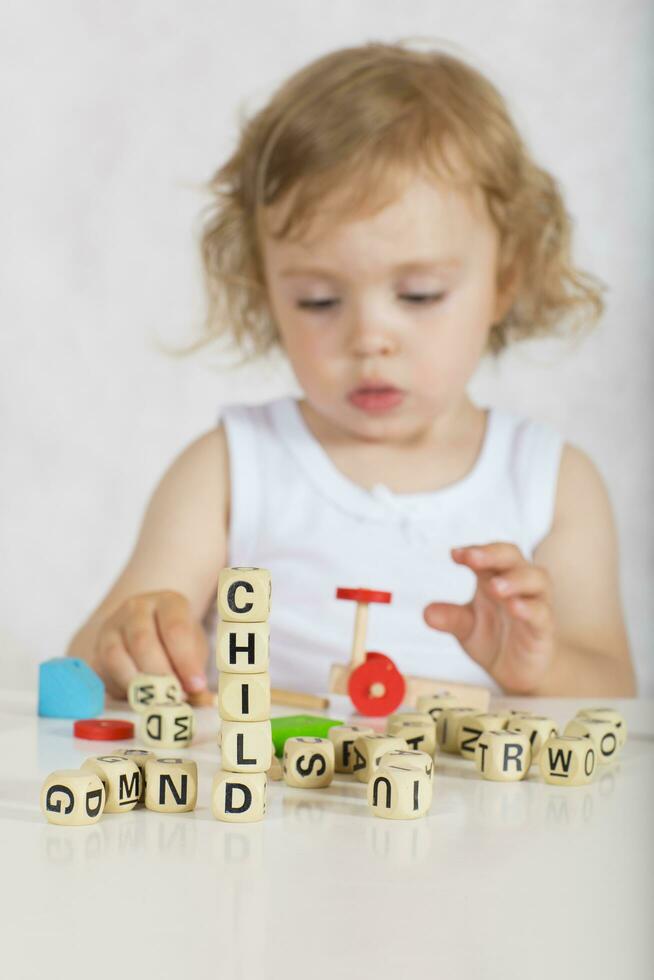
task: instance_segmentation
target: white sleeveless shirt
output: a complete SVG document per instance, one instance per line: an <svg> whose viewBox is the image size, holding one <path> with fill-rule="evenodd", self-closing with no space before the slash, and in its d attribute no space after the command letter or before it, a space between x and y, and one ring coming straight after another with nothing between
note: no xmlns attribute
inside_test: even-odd
<svg viewBox="0 0 654 980"><path fill-rule="evenodd" d="M466 603L473 596L477 581L472 571L451 561L452 547L500 541L515 542L527 559L551 528L563 441L552 428L495 408L489 409L483 446L471 471L462 480L430 493L395 494L379 483L369 492L341 473L306 425L295 397L283 397L258 406L235 405L222 408L230 461L231 506L227 565L265 567L271 571L270 670L273 687L326 693L331 663L349 661L354 629L355 603L336 599L336 587L359 587L392 592L391 604L370 605L365 649L389 655L402 673L485 685L496 694L502 689L463 650L453 636L430 628L423 620L423 608L432 601ZM215 602L205 623L212 651L209 667L209 682L215 680Z"/></svg>

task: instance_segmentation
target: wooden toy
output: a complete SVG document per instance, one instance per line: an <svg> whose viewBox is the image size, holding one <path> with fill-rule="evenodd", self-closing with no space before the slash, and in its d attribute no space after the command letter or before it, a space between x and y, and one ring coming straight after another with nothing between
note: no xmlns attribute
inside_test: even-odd
<svg viewBox="0 0 654 980"><path fill-rule="evenodd" d="M339 720L326 717L307 715L295 715L293 716L279 716L271 720L271 727L274 750L277 756L281 757L283 754L284 744L287 738L301 736L328 737L329 731L335 726L340 726L344 723Z"/></svg>
<svg viewBox="0 0 654 980"><path fill-rule="evenodd" d="M218 701L218 707L221 718L232 721L259 721L269 719L271 705L270 678L268 673L244 674L221 672L219 676Z"/></svg>
<svg viewBox="0 0 654 980"><path fill-rule="evenodd" d="M494 781L513 782L524 779L527 775L532 762L530 742L526 734L506 729L486 729L480 733L475 746L474 755L475 766L485 779Z"/></svg>
<svg viewBox="0 0 654 980"><path fill-rule="evenodd" d="M335 755L335 771L341 773L351 773L354 761L353 746L356 738L364 734L375 734L374 729L366 726L340 724L335 727L330 727L327 736L334 745Z"/></svg>
<svg viewBox="0 0 654 980"><path fill-rule="evenodd" d="M167 703L150 706L141 716L140 723L140 737L145 744L157 748L180 748L188 746L192 741L195 725L195 717L192 708L186 703L173 704Z"/></svg>
<svg viewBox="0 0 654 980"><path fill-rule="evenodd" d="M216 645L216 664L220 672L250 673L254 674L267 672L269 668L269 641L270 629L268 621L241 623L237 623L226 620L218 622Z"/></svg>
<svg viewBox="0 0 654 980"><path fill-rule="evenodd" d="M425 815L430 808L432 797L432 779L420 769L395 765L386 765L377 770L370 779L367 790L367 803L376 816L391 819L413 819Z"/></svg>
<svg viewBox="0 0 654 980"><path fill-rule="evenodd" d="M391 602L392 593L360 588L337 588L336 595L337 599L352 600L357 603L353 642L349 666L340 665L346 672L346 690L358 712L366 716L384 716L389 714L402 702L405 692L404 679L390 658L380 652L365 652L365 636L367 627L369 603L373 602L386 604Z"/></svg>
<svg viewBox="0 0 654 980"><path fill-rule="evenodd" d="M428 714L426 720L416 720L396 721L392 727L388 729L388 734L395 735L403 739L411 750L421 750L432 756L436 749L436 725Z"/></svg>
<svg viewBox="0 0 654 980"><path fill-rule="evenodd" d="M222 758L221 769L232 772L265 772L270 768L272 757L272 733L270 720L255 722L242 722L222 721L221 752Z"/></svg>
<svg viewBox="0 0 654 980"><path fill-rule="evenodd" d="M73 733L76 738L87 740L113 741L131 739L134 735L134 726L131 721L115 719L83 719L75 721L73 727Z"/></svg>
<svg viewBox="0 0 654 980"><path fill-rule="evenodd" d="M620 750L624 745L627 738L627 727L626 722L622 715L615 709L608 707L594 707L581 709L577 713L577 717L589 718L590 717L603 719L611 721L615 727Z"/></svg>
<svg viewBox="0 0 654 980"><path fill-rule="evenodd" d="M468 716L464 716L459 719L457 741L458 750L462 757L474 760L476 744L483 732L494 730L501 730L506 724L506 715L494 713L474 713Z"/></svg>
<svg viewBox="0 0 654 980"><path fill-rule="evenodd" d="M123 756L136 764L141 772L141 788L139 798L139 804L143 804L145 799L146 778L145 767L147 760L156 758L154 754L148 750L139 748L130 748L118 750L113 754Z"/></svg>
<svg viewBox="0 0 654 980"><path fill-rule="evenodd" d="M608 763L617 757L620 749L617 731L613 722L606 718L588 717L581 716L571 720L566 726L563 734L568 735L584 737L591 739L597 751L597 763Z"/></svg>
<svg viewBox="0 0 654 980"><path fill-rule="evenodd" d="M104 813L118 813L131 811L138 804L141 793L141 773L139 768L135 763L121 755L110 755L90 757L81 765L81 770L87 773L91 772L103 782L106 794Z"/></svg>
<svg viewBox="0 0 654 980"><path fill-rule="evenodd" d="M418 712L423 713L428 713L436 723L439 716L445 708L459 706L460 702L458 697L448 691L443 691L433 694L427 694L421 695L416 698L416 707Z"/></svg>
<svg viewBox="0 0 654 980"><path fill-rule="evenodd" d="M145 764L146 786L145 805L148 810L164 813L180 813L194 810L197 802L197 765L193 760L177 757L149 758Z"/></svg>
<svg viewBox="0 0 654 980"><path fill-rule="evenodd" d="M267 781L266 774L261 772L235 774L220 769L214 776L211 791L211 809L215 818L227 822L254 822L262 819L266 812L266 799Z"/></svg>
<svg viewBox="0 0 654 980"><path fill-rule="evenodd" d="M132 678L128 686L128 701L134 712L143 713L156 704L177 704L183 701L183 690L179 680L174 674L166 674L162 675L139 673Z"/></svg>
<svg viewBox="0 0 654 980"><path fill-rule="evenodd" d="M82 826L97 823L105 807L106 793L102 780L94 772L79 770L59 770L50 774L43 783L40 796L40 806L49 823L70 826Z"/></svg>
<svg viewBox="0 0 654 980"><path fill-rule="evenodd" d="M436 734L437 746L442 751L452 753L458 753L459 749L458 736L458 730L459 722L465 717L471 716L475 714L475 708L468 706L457 706L449 708L445 708L439 716L436 725Z"/></svg>
<svg viewBox="0 0 654 980"><path fill-rule="evenodd" d="M446 686L450 694L458 699L458 703L472 706L481 712L487 711L490 703L490 691L486 688L479 686L452 682L441 679L426 678L413 675L403 675L405 686L404 698L402 703L409 708L416 707L418 697L430 695L439 692ZM348 694L348 682L350 674L350 666L345 664L333 664L330 670L329 681L329 691L336 694Z"/></svg>
<svg viewBox="0 0 654 980"><path fill-rule="evenodd" d="M555 785L574 786L584 785L592 781L596 768L597 754L591 739L574 736L553 736L544 743L539 756L539 766L545 782Z"/></svg>
<svg viewBox="0 0 654 980"><path fill-rule="evenodd" d="M304 708L312 710L326 710L330 703L328 698L302 692L291 691L275 688L271 688L271 703L276 704Z"/></svg>
<svg viewBox="0 0 654 980"><path fill-rule="evenodd" d="M271 577L268 569L254 567L237 566L221 568L218 579L217 598L218 611L221 621L241 623L262 623L269 619L271 603Z"/></svg>
<svg viewBox="0 0 654 980"><path fill-rule="evenodd" d="M538 760L542 746L550 737L558 735L558 726L554 720L545 716L512 714L507 724L508 729L526 735L529 740L531 751L531 760L533 766Z"/></svg>
<svg viewBox="0 0 654 980"><path fill-rule="evenodd" d="M332 782L335 769L335 756L334 745L328 738L310 737L291 737L285 741L282 768L283 778L286 784L290 786L303 788L322 788L327 786Z"/></svg>
<svg viewBox="0 0 654 980"><path fill-rule="evenodd" d="M374 733L376 734L359 736L354 740L353 751L354 757L352 769L359 781L367 783L380 764L382 756L393 749L407 749L407 743L400 737Z"/></svg>
<svg viewBox="0 0 654 980"><path fill-rule="evenodd" d="M104 710L105 689L102 681L86 662L76 658L63 657L50 659L39 665L38 716L71 719L87 719L98 715Z"/></svg>
<svg viewBox="0 0 654 980"><path fill-rule="evenodd" d="M434 760L426 751L406 749L395 749L385 753L382 756L380 762L380 769L390 765L395 765L406 768L417 768L424 772L431 778L434 772Z"/></svg>

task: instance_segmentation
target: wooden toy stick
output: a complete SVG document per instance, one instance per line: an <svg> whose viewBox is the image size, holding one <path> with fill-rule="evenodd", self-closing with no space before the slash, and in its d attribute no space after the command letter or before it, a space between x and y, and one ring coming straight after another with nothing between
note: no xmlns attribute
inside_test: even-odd
<svg viewBox="0 0 654 980"><path fill-rule="evenodd" d="M355 601L357 605L355 619L354 633L350 663L350 669L353 670L365 662L366 655L365 646L365 640L367 628L369 604L373 602L389 604L392 598L392 593L361 588L349 588L339 587L336 591L336 599Z"/></svg>
<svg viewBox="0 0 654 980"><path fill-rule="evenodd" d="M329 699L327 698L301 692L289 691L281 689L271 688L271 703L276 704L319 710L323 710L329 707Z"/></svg>

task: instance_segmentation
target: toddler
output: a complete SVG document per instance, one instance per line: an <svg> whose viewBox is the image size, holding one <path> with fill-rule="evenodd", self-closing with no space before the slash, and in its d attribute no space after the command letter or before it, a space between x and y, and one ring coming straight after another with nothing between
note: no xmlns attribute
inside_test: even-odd
<svg viewBox="0 0 654 980"><path fill-rule="evenodd" d="M259 112L242 125L238 148L211 180L212 203L201 241L210 304L205 342L228 333L249 357L281 344L304 395L223 407L217 425L188 445L163 476L148 506L134 551L109 593L73 638L67 653L86 659L119 698L136 672L176 672L190 693L216 680L212 647L217 576L223 565L264 566L272 572L271 675L274 686L325 692L331 663L349 661L355 609L335 597L338 586L390 590L392 603L371 607L366 647L389 655L403 673L485 684L494 691L525 695L633 696L635 683L620 601L615 527L605 486L589 458L547 426L509 412L474 404L465 388L484 354L497 355L508 343L598 319L603 309L599 282L573 266L570 254L571 223L556 181L532 160L496 88L474 68L443 51L415 51L402 44L371 43L326 54L290 77Z"/></svg>

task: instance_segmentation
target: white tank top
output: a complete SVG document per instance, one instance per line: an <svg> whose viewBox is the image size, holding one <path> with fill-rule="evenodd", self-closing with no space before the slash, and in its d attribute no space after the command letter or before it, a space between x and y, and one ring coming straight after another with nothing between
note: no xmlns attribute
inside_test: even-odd
<svg viewBox="0 0 654 980"><path fill-rule="evenodd" d="M472 571L451 561L450 548L496 541L514 542L528 559L551 528L563 439L549 427L494 408L489 409L483 446L471 471L461 481L429 493L395 494L381 484L365 490L340 472L306 425L295 397L285 397L257 406L235 405L222 408L230 459L231 506L227 564L231 566L261 566L271 571L270 668L272 686L296 690L326 693L331 664L349 662L354 627L355 603L335 598L337 587L359 587L392 592L390 604L370 605L365 649L389 655L403 673L482 684L497 694L501 689L465 652L451 635L432 629L423 621L423 608L432 601L465 603L473 596L476 580ZM215 682L215 602L205 622L212 648L208 680Z"/></svg>

